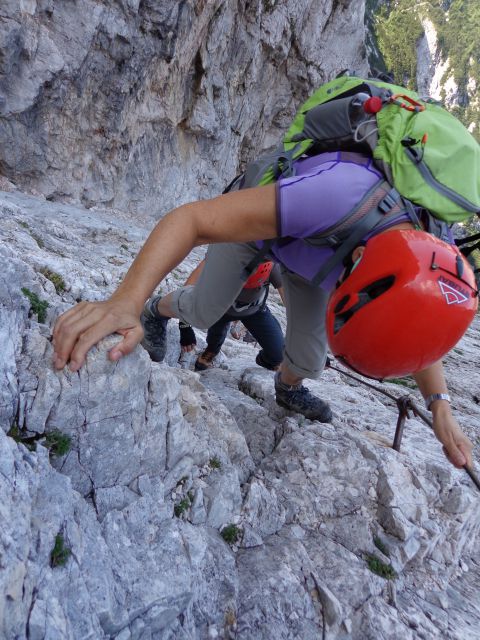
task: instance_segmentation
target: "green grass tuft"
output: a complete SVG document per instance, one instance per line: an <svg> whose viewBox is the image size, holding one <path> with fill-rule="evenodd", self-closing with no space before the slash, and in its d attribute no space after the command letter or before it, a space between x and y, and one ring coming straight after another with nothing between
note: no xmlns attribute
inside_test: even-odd
<svg viewBox="0 0 480 640"><path fill-rule="evenodd" d="M401 386L403 386L410 389L415 390L417 387L416 383L412 380L408 378L392 378L390 379L384 380L389 383L395 384Z"/></svg>
<svg viewBox="0 0 480 640"><path fill-rule="evenodd" d="M179 503L174 506L174 513L176 517L179 517L190 508L191 501L189 497L184 497Z"/></svg>
<svg viewBox="0 0 480 640"><path fill-rule="evenodd" d="M54 547L51 552L50 559L50 563L52 568L63 566L66 564L71 554L71 550L65 546L64 538L61 534L57 534L55 538L55 542Z"/></svg>
<svg viewBox="0 0 480 640"><path fill-rule="evenodd" d="M209 464L212 469L220 469L222 465L221 466L221 462L217 457L213 457L209 460Z"/></svg>
<svg viewBox="0 0 480 640"><path fill-rule="evenodd" d="M39 271L49 280L53 283L57 294L59 294L66 290L66 285L64 280L62 276L56 272L52 271L46 267L42 267Z"/></svg>
<svg viewBox="0 0 480 640"><path fill-rule="evenodd" d="M229 544L233 544L239 540L240 536L240 531L238 527L234 524L230 524L223 528L221 532L220 532L223 539Z"/></svg>
<svg viewBox="0 0 480 640"><path fill-rule="evenodd" d="M384 563L372 554L367 554L366 559L369 570L381 577L388 580L392 580L398 577L396 573L392 567Z"/></svg>
<svg viewBox="0 0 480 640"><path fill-rule="evenodd" d="M71 445L71 437L57 430L54 430L46 434L45 441L45 446L49 451L52 456L56 457L60 457L66 455L70 451Z"/></svg>
<svg viewBox="0 0 480 640"><path fill-rule="evenodd" d="M49 306L48 302L39 298L38 295L32 292L27 288L23 287L21 290L24 295L29 299L31 307L32 312L37 315L39 323L44 323L46 319L46 310Z"/></svg>

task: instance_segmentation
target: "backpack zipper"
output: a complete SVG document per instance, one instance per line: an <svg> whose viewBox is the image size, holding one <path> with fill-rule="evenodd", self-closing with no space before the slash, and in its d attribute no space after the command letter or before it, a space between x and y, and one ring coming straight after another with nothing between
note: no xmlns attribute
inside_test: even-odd
<svg viewBox="0 0 480 640"><path fill-rule="evenodd" d="M454 203L466 210L472 213L477 213L480 211L480 207L475 205L455 191L441 183L435 178L426 164L418 155L415 149L411 147L404 147L406 153L410 160L415 164L426 183L436 191Z"/></svg>

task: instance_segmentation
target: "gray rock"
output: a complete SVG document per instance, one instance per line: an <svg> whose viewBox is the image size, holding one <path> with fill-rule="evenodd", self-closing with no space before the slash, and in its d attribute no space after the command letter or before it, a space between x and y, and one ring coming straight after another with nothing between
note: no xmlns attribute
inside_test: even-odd
<svg viewBox="0 0 480 640"><path fill-rule="evenodd" d="M83 6L52 0L46 3L28 2L3 4L0 43L6 53L0 64L0 112L5 125L0 128L0 163L7 178L23 188L42 193L54 200L76 199L88 206L106 204L156 215L192 198L217 192L237 174L237 165L258 151L275 145L297 106L318 83L347 67L366 72L363 26L364 1L338 5L310 0L265 5L259 1L241 8L233 0L198 3L88 1ZM73 35L71 25L78 25Z"/></svg>
<svg viewBox="0 0 480 640"><path fill-rule="evenodd" d="M254 366L256 348L228 337L214 368L201 376L189 370L195 356L179 364L178 327L170 322L167 363L154 365L141 347L115 365L106 354L119 336L107 338L91 351L81 372L52 371L50 335L56 316L80 299L102 299L114 290L151 228L154 216L188 199L215 194L244 160L275 144L295 109L313 86L346 67L363 69L363 2L290 2L142 2L135 1L70 3L7 0L2 4L0 79L0 166L14 182L1 180L0 225L0 637L33 638L118 638L122 640L200 640L207 637L316 640L325 632L330 638L451 638L463 640L480 625L478 547L480 520L475 491L465 474L449 467L434 436L416 419L409 419L400 455L390 449L398 413L391 402L330 369L308 386L331 403L335 417L329 426L286 414L273 400L272 374ZM453 352L444 359L456 413L477 452L479 318L461 341L462 357ZM196 248L162 284L162 294L182 283L205 250ZM58 457L46 450L45 436L55 430L71 437L70 452ZM366 553L397 570L395 585L369 570ZM226 544L218 530L233 523L243 535L235 545ZM274 291L268 303L285 328L285 312ZM49 304L43 319L22 288ZM46 269L63 277L64 290L57 290ZM377 537L385 543L385 555L374 545ZM199 349L205 344L205 332L198 331ZM23 194L18 188L36 190L37 196Z"/></svg>

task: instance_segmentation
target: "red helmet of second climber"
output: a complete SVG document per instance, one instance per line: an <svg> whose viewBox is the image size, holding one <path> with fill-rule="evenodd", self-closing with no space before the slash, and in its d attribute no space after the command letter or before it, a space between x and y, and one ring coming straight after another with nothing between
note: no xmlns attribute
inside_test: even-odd
<svg viewBox="0 0 480 640"><path fill-rule="evenodd" d="M244 286L245 289L250 289L259 288L263 286L267 283L274 264L271 260L260 264L254 272L250 276L245 283Z"/></svg>
<svg viewBox="0 0 480 640"><path fill-rule="evenodd" d="M410 230L392 230L375 236L368 241L359 264L335 291L330 298L327 310L327 331L330 348L334 356L352 369L369 377L380 379L401 376L421 371L439 360L455 345L465 332L473 319L478 306L478 292L473 271L456 246L450 245L422 231Z"/></svg>

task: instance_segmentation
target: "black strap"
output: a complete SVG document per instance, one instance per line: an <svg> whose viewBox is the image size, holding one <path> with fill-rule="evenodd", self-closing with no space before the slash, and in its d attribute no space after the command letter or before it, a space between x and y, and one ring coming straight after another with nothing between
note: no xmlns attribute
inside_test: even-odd
<svg viewBox="0 0 480 640"><path fill-rule="evenodd" d="M465 237L467 238L455 239L455 244L460 247L464 247L459 250L467 259L471 253L475 250L480 250L480 233ZM468 246L462 246L466 244L466 243L474 242L475 243ZM474 273L476 273L480 270L476 269L475 268ZM473 241L477 240L477 242Z"/></svg>
<svg viewBox="0 0 480 640"><path fill-rule="evenodd" d="M229 193L233 188L236 184L238 180L239 182L242 178L243 179L244 173L237 175L225 188L222 192L222 195ZM238 187L241 188L241 185Z"/></svg>
<svg viewBox="0 0 480 640"><path fill-rule="evenodd" d="M470 256L471 253L475 250L480 249L480 242L478 242L470 246L460 249L461 253L466 257Z"/></svg>
<svg viewBox="0 0 480 640"><path fill-rule="evenodd" d="M473 235L464 238L456 239L455 238L455 243L457 246L461 246L467 243L472 242L476 240L480 240L480 233Z"/></svg>
<svg viewBox="0 0 480 640"><path fill-rule="evenodd" d="M384 197L379 201L357 222L349 228L348 236L344 238L339 239L335 252L323 265L311 281L313 285L319 286L333 269L343 262L343 261L363 239L366 234L370 231L378 224L385 219L385 215L389 213L402 200L400 194L385 181L380 184L375 185L367 194L352 212L352 217L358 209L359 210L367 199L371 198L373 192L377 190L384 192L383 187L387 184L390 188ZM403 206L396 214L406 210Z"/></svg>

